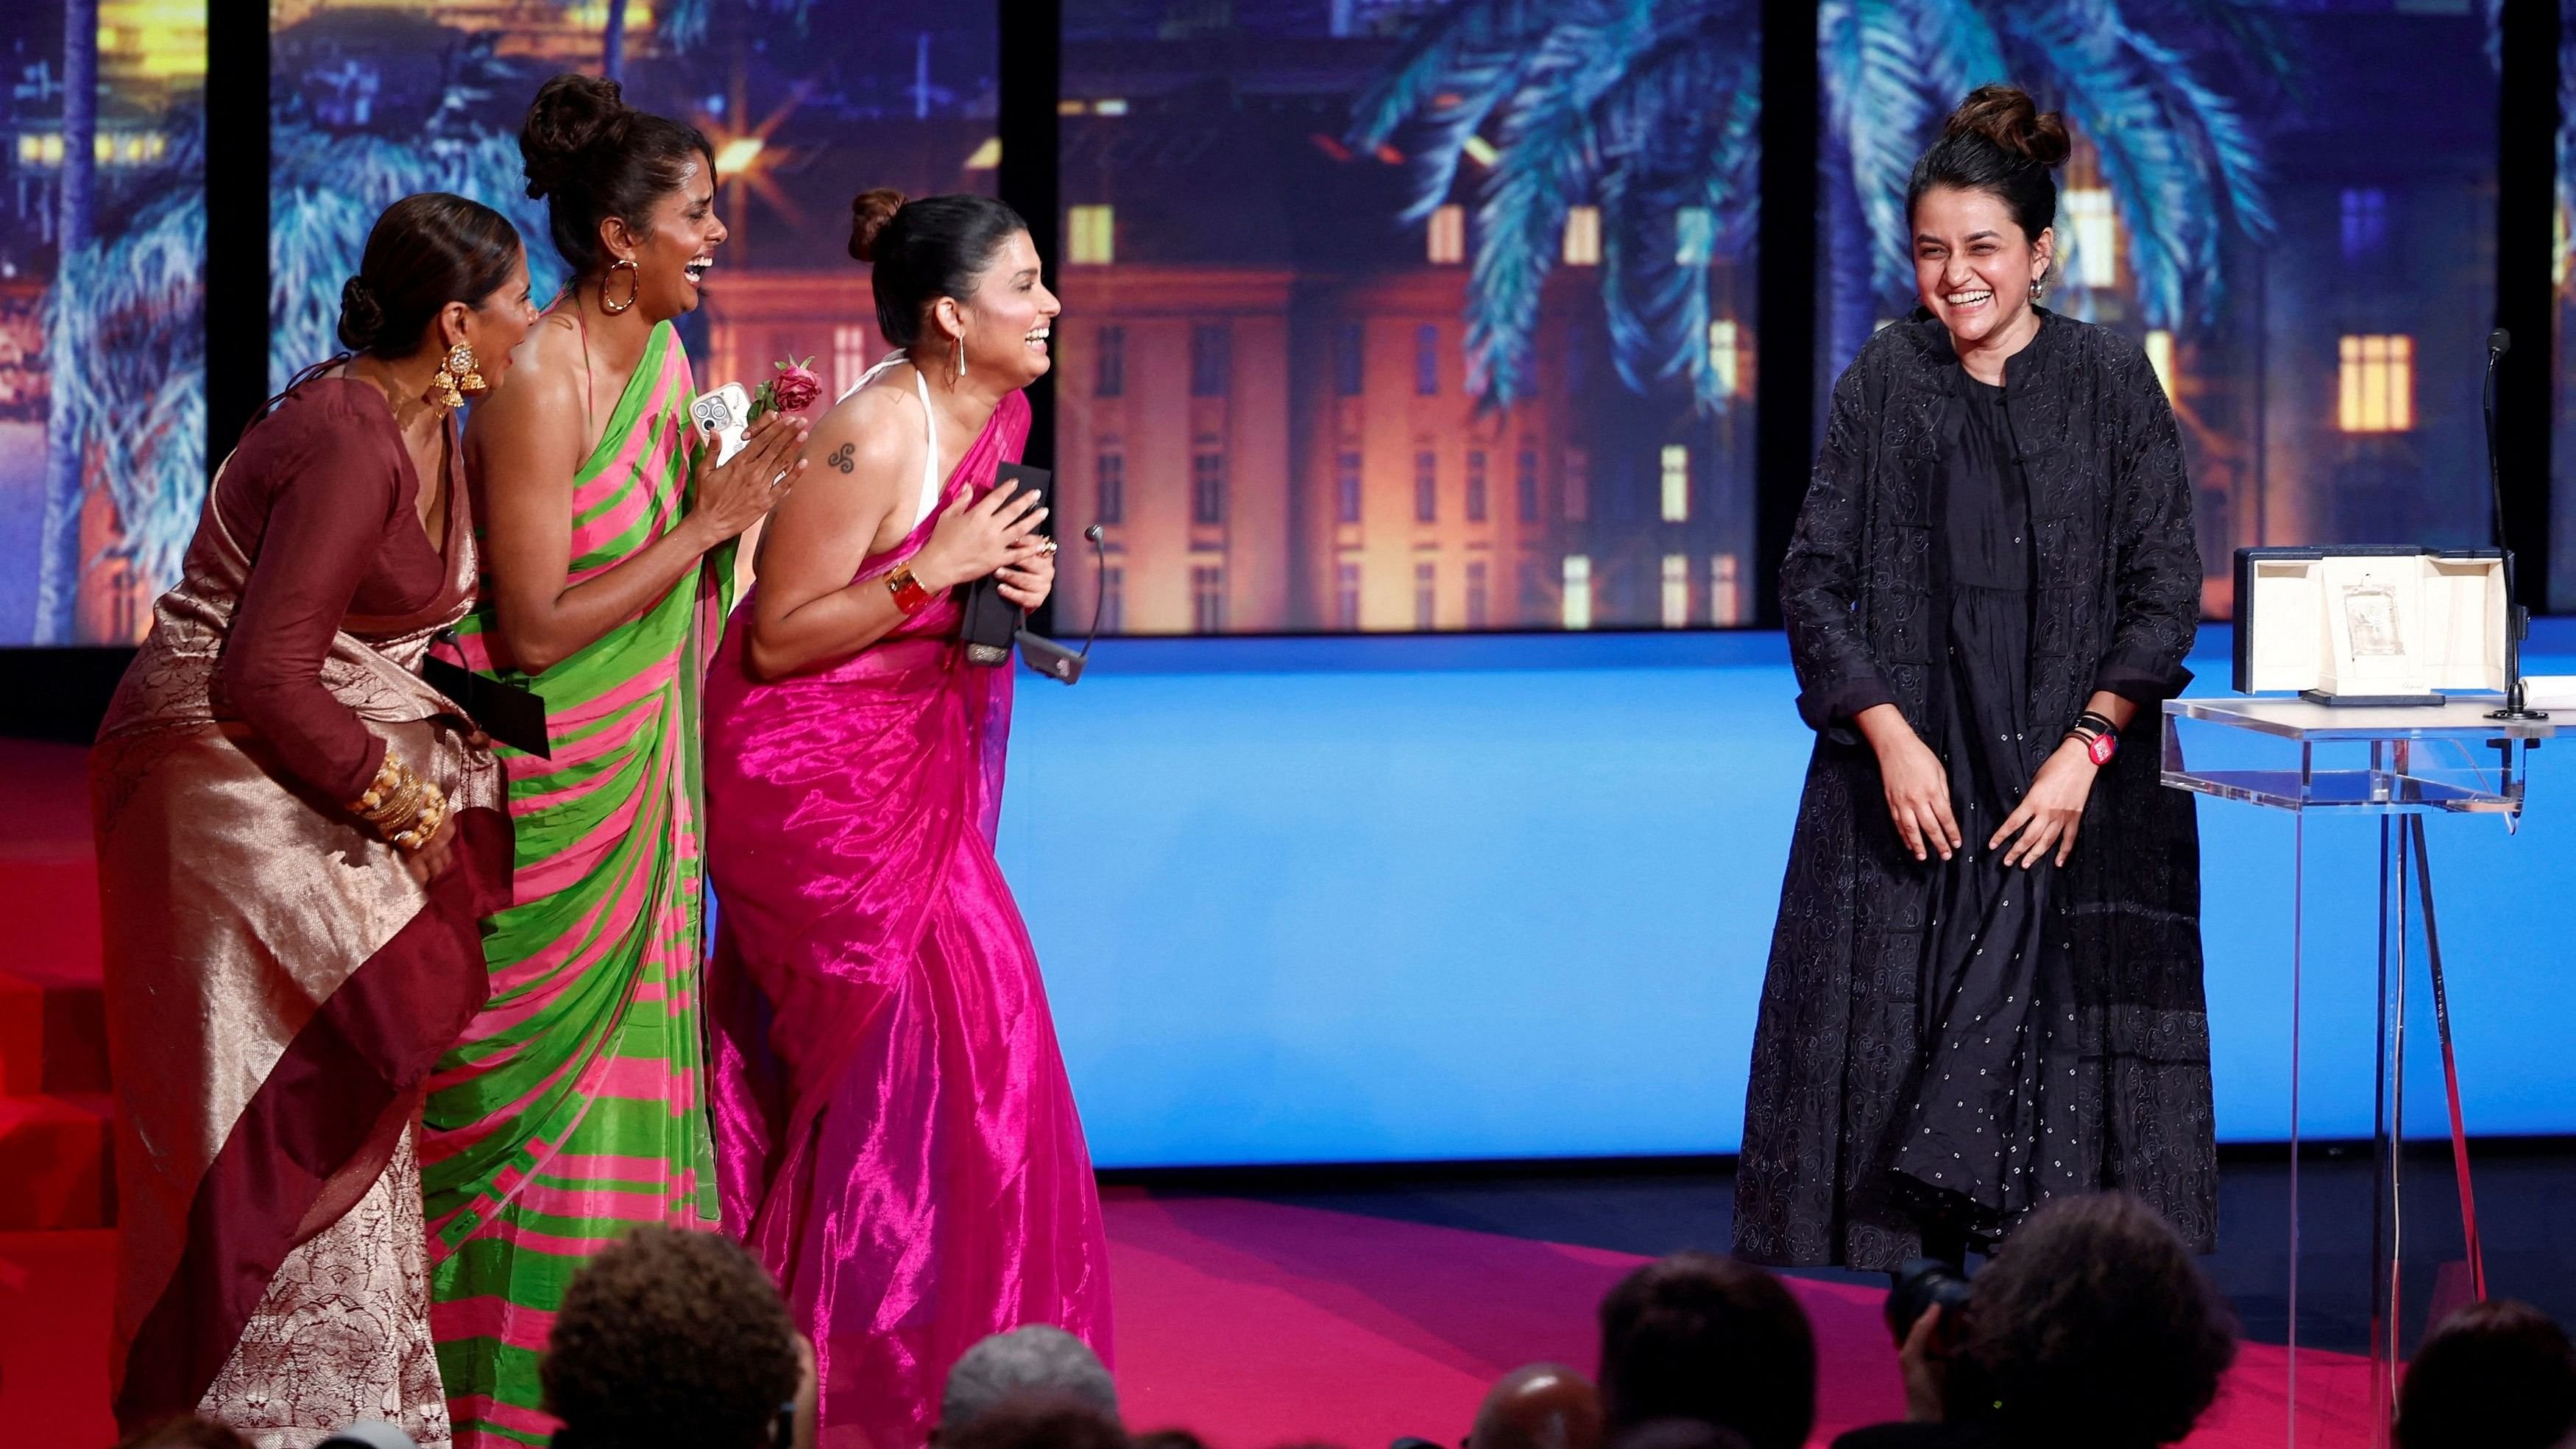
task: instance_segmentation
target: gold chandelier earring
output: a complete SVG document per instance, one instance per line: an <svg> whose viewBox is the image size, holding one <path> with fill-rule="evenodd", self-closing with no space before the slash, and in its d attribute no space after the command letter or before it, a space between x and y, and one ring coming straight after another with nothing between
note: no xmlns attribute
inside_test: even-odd
<svg viewBox="0 0 2576 1449"><path fill-rule="evenodd" d="M443 410L452 411L462 406L467 395L478 395L487 390L488 384L479 372L477 359L470 346L460 341L447 351L431 384L430 400Z"/></svg>
<svg viewBox="0 0 2576 1449"><path fill-rule="evenodd" d="M621 314L634 306L640 292L640 270L632 259L620 258L615 260L603 275L600 284L600 304L603 311L611 315ZM621 302L611 302L609 277L621 270L629 274L627 297Z"/></svg>

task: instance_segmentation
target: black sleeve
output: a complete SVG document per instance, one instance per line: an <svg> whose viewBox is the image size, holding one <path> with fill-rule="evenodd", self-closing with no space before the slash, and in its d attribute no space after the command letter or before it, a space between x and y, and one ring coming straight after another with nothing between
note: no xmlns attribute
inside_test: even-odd
<svg viewBox="0 0 2576 1449"><path fill-rule="evenodd" d="M1809 727L1823 732L1846 726L1859 712L1897 699L1872 653L1855 614L1864 564L1864 487L1871 419L1862 379L1865 360L1848 368L1834 390L1826 435L1781 568L1781 603L1799 689L1798 711Z"/></svg>
<svg viewBox="0 0 2576 1449"><path fill-rule="evenodd" d="M2132 361L2121 395L2130 419L2114 492L2112 537L2116 617L2110 647L2097 667L2094 689L2119 694L2149 708L2180 693L2193 676L2183 663L2196 634L2202 579L2192 517L2193 499L2175 416L2158 380L2141 352Z"/></svg>

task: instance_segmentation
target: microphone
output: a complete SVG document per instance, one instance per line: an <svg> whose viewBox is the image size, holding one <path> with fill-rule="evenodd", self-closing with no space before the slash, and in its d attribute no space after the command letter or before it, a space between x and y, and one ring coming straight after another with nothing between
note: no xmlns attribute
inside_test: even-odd
<svg viewBox="0 0 2576 1449"><path fill-rule="evenodd" d="M1068 650L1061 644L1025 629L1018 630L1015 635L1024 661L1030 668L1070 686L1079 681L1091 649L1098 636L1106 590L1106 557L1104 528L1095 522L1084 529L1083 536L1094 547L1096 564L1094 605L1084 644L1079 651Z"/></svg>
<svg viewBox="0 0 2576 1449"><path fill-rule="evenodd" d="M2528 611L2518 602L2514 556L2507 544L2500 461L2496 428L2497 399L2496 364L2511 349L2510 331L2498 326L2489 335L2482 397L2490 481L2492 538L2502 560L2507 609L2505 624L2505 701L2502 709L2490 712L2487 717L2502 720L2546 720L2548 713L2527 708L2527 687L2520 670L2520 647L2528 629Z"/></svg>

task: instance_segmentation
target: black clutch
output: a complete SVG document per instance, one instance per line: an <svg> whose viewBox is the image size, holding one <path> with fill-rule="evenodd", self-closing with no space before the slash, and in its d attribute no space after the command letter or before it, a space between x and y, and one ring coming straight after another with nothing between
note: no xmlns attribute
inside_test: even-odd
<svg viewBox="0 0 2576 1449"><path fill-rule="evenodd" d="M988 575L965 586L961 636L969 662L996 667L1008 662L1015 635L1024 624L1024 611L1001 596L998 575ZM1038 506L1051 508L1051 475L1050 471L1007 462L1000 465L995 486L1013 491L1035 490ZM1038 526L1039 536L1051 536L1052 517Z"/></svg>
<svg viewBox="0 0 2576 1449"><path fill-rule="evenodd" d="M494 740L538 758L550 758L548 726L545 700L532 691L470 670L433 652L422 660L423 679L464 709L475 725ZM453 643L453 633L443 636L432 648Z"/></svg>

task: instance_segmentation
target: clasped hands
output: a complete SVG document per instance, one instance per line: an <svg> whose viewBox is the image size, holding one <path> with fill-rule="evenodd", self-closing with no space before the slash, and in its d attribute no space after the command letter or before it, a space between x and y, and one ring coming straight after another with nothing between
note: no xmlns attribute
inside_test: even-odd
<svg viewBox="0 0 2576 1449"><path fill-rule="evenodd" d="M1055 579L1055 543L1034 531L1050 512L1039 505L1040 495L1033 489L1010 492L995 487L978 497L962 492L943 513L912 566L915 576L933 592L992 574L998 578L1000 596L1021 609L1034 610L1046 601Z"/></svg>
<svg viewBox="0 0 2576 1449"><path fill-rule="evenodd" d="M1946 769L1938 756L1916 735L1895 705L1886 704L1862 711L1855 721L1878 755L1889 814L1907 850L1920 862L1936 853L1946 862L1965 844L1951 807ZM2069 738L2042 764L2029 790L1985 844L1991 850L2010 844L2004 864L2026 869L2054 852L2056 865L2063 866L2072 855L2091 788L2098 771L2081 741Z"/></svg>

